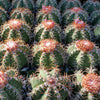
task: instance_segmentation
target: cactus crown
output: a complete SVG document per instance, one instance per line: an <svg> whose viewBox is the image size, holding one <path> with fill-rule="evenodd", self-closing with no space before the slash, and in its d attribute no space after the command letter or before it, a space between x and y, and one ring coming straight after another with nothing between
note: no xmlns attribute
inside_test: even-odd
<svg viewBox="0 0 100 100"><path fill-rule="evenodd" d="M82 82L82 87L85 87L87 91L88 91L95 94L100 92L100 78L97 74L93 73L90 73L88 74L84 76L83 75Z"/></svg>
<svg viewBox="0 0 100 100"><path fill-rule="evenodd" d="M55 26L55 22L51 20L46 20L42 22L42 23L44 27L45 28L49 30L51 29Z"/></svg>
<svg viewBox="0 0 100 100"><path fill-rule="evenodd" d="M87 40L78 40L76 43L76 47L80 50L84 52L88 52L92 50L93 50L94 46L94 45L91 41Z"/></svg>
<svg viewBox="0 0 100 100"><path fill-rule="evenodd" d="M46 40L42 40L40 43L41 51L49 53L49 52L54 51L58 43L56 40L50 39L44 39Z"/></svg>
<svg viewBox="0 0 100 100"><path fill-rule="evenodd" d="M77 13L81 12L82 9L79 7L73 7L75 8L71 8L71 11L75 13Z"/></svg>
<svg viewBox="0 0 100 100"><path fill-rule="evenodd" d="M51 13L52 9L52 7L50 6L44 6L43 4L42 8L42 12L45 14L47 14Z"/></svg>
<svg viewBox="0 0 100 100"><path fill-rule="evenodd" d="M17 19L13 19L8 21L9 25L10 28L16 30L21 28L22 24L21 20Z"/></svg>

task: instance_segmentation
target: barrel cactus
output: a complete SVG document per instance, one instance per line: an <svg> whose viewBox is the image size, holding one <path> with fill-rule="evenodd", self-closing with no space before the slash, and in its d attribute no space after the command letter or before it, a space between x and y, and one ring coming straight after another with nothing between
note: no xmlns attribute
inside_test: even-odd
<svg viewBox="0 0 100 100"><path fill-rule="evenodd" d="M97 0L88 0L83 4L83 7L90 15L93 11L98 10L100 9L100 2Z"/></svg>
<svg viewBox="0 0 100 100"><path fill-rule="evenodd" d="M44 39L54 39L60 42L61 42L61 30L60 26L55 23L54 21L50 20L46 20L44 21L35 28L35 33L34 31L35 35L35 41L39 42L40 41Z"/></svg>
<svg viewBox="0 0 100 100"><path fill-rule="evenodd" d="M11 39L15 40L18 39L25 41L27 44L29 42L30 38L30 32L31 34L30 30L31 28L24 22L18 19L12 19L10 20L6 23L4 24L1 30L1 36L2 40Z"/></svg>
<svg viewBox="0 0 100 100"><path fill-rule="evenodd" d="M89 25L88 25L84 22L78 19L75 19L73 23L68 25L64 30L65 40L66 43L70 43L77 40L82 39L89 39L90 40L91 35L91 31Z"/></svg>
<svg viewBox="0 0 100 100"><path fill-rule="evenodd" d="M0 43L0 65L2 65L5 69L10 67L14 68L18 68L19 69L25 67L28 63L28 58L29 50L28 46L24 45L24 43L20 41L7 40L5 43Z"/></svg>
<svg viewBox="0 0 100 100"><path fill-rule="evenodd" d="M63 25L67 25L73 22L75 18L76 19L79 18L81 20L85 22L89 21L88 20L88 13L82 9L78 7L75 7L67 10L66 11L62 16L62 23Z"/></svg>
<svg viewBox="0 0 100 100"><path fill-rule="evenodd" d="M29 10L34 10L34 4L33 0L13 0L12 3L12 8L17 8L21 7L31 9Z"/></svg>
<svg viewBox="0 0 100 100"><path fill-rule="evenodd" d="M40 66L41 67L48 69L46 70L51 70L53 67L58 66L59 68L63 67L63 66L65 62L65 57L66 57L64 52L64 48L60 45L62 44L59 44L56 40L52 39L46 39L39 42L40 43L35 44L32 50L33 52L33 62L34 68L36 65L36 68Z"/></svg>
<svg viewBox="0 0 100 100"><path fill-rule="evenodd" d="M52 70L51 72L48 72L42 69L38 72L40 73L36 76L37 77L31 76L29 80L31 84L32 88L32 91L29 95L30 97L31 95L34 100L65 100L65 98L69 96L71 91L70 89L69 91L70 85L70 81L69 81L67 76L63 76L59 74L58 73L56 70Z"/></svg>
<svg viewBox="0 0 100 100"><path fill-rule="evenodd" d="M61 0L59 4L59 6L61 13L63 13L67 10L65 9L69 9L75 7L81 7L81 2L78 0Z"/></svg>
<svg viewBox="0 0 100 100"><path fill-rule="evenodd" d="M10 15L11 19L20 19L24 21L31 26L33 25L34 18L34 14L32 14L32 13L29 9L25 8L18 8L14 9L11 13L11 17Z"/></svg>
<svg viewBox="0 0 100 100"><path fill-rule="evenodd" d="M46 19L48 20L52 20L58 24L62 23L61 22L61 18L59 10L53 7L49 6L42 6L42 8L37 14L37 19L38 23L40 23Z"/></svg>
<svg viewBox="0 0 100 100"><path fill-rule="evenodd" d="M95 44L88 40L79 40L75 42L70 45L69 46L67 50L67 51L69 55L68 61L68 65L75 69L79 69L86 70L84 69L91 67L89 66L94 66L98 65L99 61L99 57L97 51L97 47L94 45Z"/></svg>
<svg viewBox="0 0 100 100"><path fill-rule="evenodd" d="M22 100L21 91L22 85L21 81L16 78L17 79L10 77L8 77L7 73L2 71L0 71L0 100Z"/></svg>
<svg viewBox="0 0 100 100"><path fill-rule="evenodd" d="M57 1L55 0L37 0L36 3L37 10L38 9L42 9L43 4L45 6L51 6L56 8L57 6Z"/></svg>

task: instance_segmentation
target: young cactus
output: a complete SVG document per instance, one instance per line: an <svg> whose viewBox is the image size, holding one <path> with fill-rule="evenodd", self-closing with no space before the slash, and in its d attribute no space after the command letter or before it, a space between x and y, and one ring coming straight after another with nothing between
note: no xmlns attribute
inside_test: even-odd
<svg viewBox="0 0 100 100"><path fill-rule="evenodd" d="M0 8L0 25L2 25L7 19L7 13L1 6Z"/></svg>
<svg viewBox="0 0 100 100"><path fill-rule="evenodd" d="M67 50L67 51L69 55L68 62L68 66L70 66L75 69L79 69L86 70L84 69L91 67L89 66L94 66L98 65L99 61L99 57L97 52L97 48L91 41L87 40L79 40L75 42L70 45L69 46Z"/></svg>
<svg viewBox="0 0 100 100"><path fill-rule="evenodd" d="M1 32L1 36L2 40L13 39L14 40L19 39L25 41L27 43L28 43L30 39L30 35L31 31L30 32L31 29L26 23L18 19L12 19L10 20L2 26Z"/></svg>
<svg viewBox="0 0 100 100"><path fill-rule="evenodd" d="M32 26L33 25L34 17L34 16L30 10L26 8L18 8L14 9L11 13L11 19L20 19L27 23L28 25Z"/></svg>
<svg viewBox="0 0 100 100"><path fill-rule="evenodd" d="M59 4L59 6L61 13L63 13L67 10L65 9L69 9L75 7L81 7L81 2L78 0L61 0Z"/></svg>
<svg viewBox="0 0 100 100"><path fill-rule="evenodd" d="M43 4L45 6L51 6L56 8L57 6L57 1L55 0L37 0L36 3L36 8L38 9L42 9Z"/></svg>
<svg viewBox="0 0 100 100"><path fill-rule="evenodd" d="M6 72L0 71L0 100L22 100L21 92L22 84L17 78L15 79L16 78L8 77L8 76Z"/></svg>
<svg viewBox="0 0 100 100"><path fill-rule="evenodd" d="M93 11L98 10L100 9L100 2L97 0L88 0L83 4L83 7L90 15Z"/></svg>
<svg viewBox="0 0 100 100"><path fill-rule="evenodd" d="M30 9L31 11L34 10L35 6L34 8L34 4L33 0L13 0L12 3L12 8L17 8L21 7Z"/></svg>
<svg viewBox="0 0 100 100"><path fill-rule="evenodd" d="M89 17L87 12L82 9L78 7L75 7L67 10L66 11L62 16L62 23L63 25L67 25L73 22L75 18L76 19L79 18L81 20L85 22L89 21L88 20L88 16Z"/></svg>
<svg viewBox="0 0 100 100"><path fill-rule="evenodd" d="M90 28L85 22L78 19L75 19L73 23L68 25L64 30L65 40L65 41L67 44L80 39L89 39L89 41L91 36L91 32Z"/></svg>
<svg viewBox="0 0 100 100"><path fill-rule="evenodd" d="M58 72L59 71L53 70L51 72L47 72L47 71L42 69L38 72L40 73L36 76L37 77L31 76L29 80L31 84L32 88L32 92L28 94L30 95L28 96L30 96L35 100L64 100L68 97L70 96L70 92L72 91L69 90L70 86L70 81L68 79L67 75L65 76L60 75Z"/></svg>
<svg viewBox="0 0 100 100"><path fill-rule="evenodd" d="M65 62L65 58L66 56L64 52L64 49L56 40L52 39L47 39L40 41L38 44L34 45L32 52L33 50L33 65L37 67L41 66L42 67L46 68L48 71L50 69L51 71L52 67L57 66L60 68L63 67L63 66Z"/></svg>
<svg viewBox="0 0 100 100"><path fill-rule="evenodd" d="M60 10L59 12L59 10L51 6L42 6L42 8L37 14L37 19L38 23L40 23L46 19L48 20L52 20L58 24L62 23L61 22Z"/></svg>
<svg viewBox="0 0 100 100"><path fill-rule="evenodd" d="M54 39L58 41L59 42L61 42L61 30L60 26L55 23L54 21L50 20L46 20L44 21L35 28L35 33L34 31L35 35L35 41L39 42L40 41L44 39Z"/></svg>
<svg viewBox="0 0 100 100"><path fill-rule="evenodd" d="M6 41L6 43L0 43L0 63L5 69L9 67L15 68L15 67L19 69L25 67L28 63L28 58L29 50L28 46L24 45L21 41L17 41L10 40Z"/></svg>

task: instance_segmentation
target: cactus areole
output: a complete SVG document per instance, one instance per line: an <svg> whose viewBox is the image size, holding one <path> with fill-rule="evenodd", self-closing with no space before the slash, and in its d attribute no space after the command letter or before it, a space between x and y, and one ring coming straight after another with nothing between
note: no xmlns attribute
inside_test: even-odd
<svg viewBox="0 0 100 100"><path fill-rule="evenodd" d="M48 78L47 82L50 87L52 87L56 85L56 80L53 78Z"/></svg>
<svg viewBox="0 0 100 100"><path fill-rule="evenodd" d="M42 11L44 14L48 14L51 13L52 9L52 7L50 6L42 6Z"/></svg>
<svg viewBox="0 0 100 100"><path fill-rule="evenodd" d="M85 75L87 76L83 76L82 83L82 87L85 87L87 90L88 91L94 94L99 93L100 91L100 78L97 74L93 73L89 74Z"/></svg>
<svg viewBox="0 0 100 100"><path fill-rule="evenodd" d="M82 9L78 7L73 7L75 8L71 8L71 11L77 13L81 12Z"/></svg>
<svg viewBox="0 0 100 100"><path fill-rule="evenodd" d="M9 27L12 29L16 30L21 28L22 24L22 22L18 19L11 19L13 20L9 20L8 24L9 22Z"/></svg>
<svg viewBox="0 0 100 100"><path fill-rule="evenodd" d="M49 53L50 52L54 51L58 43L56 40L48 39L44 39L46 40L42 40L40 43L41 51Z"/></svg>
<svg viewBox="0 0 100 100"><path fill-rule="evenodd" d="M7 76L4 72L0 71L0 89L4 88L5 86L8 82Z"/></svg>
<svg viewBox="0 0 100 100"><path fill-rule="evenodd" d="M94 45L91 41L87 40L78 40L76 43L76 47L80 50L84 52L88 52L92 50L93 50L94 46Z"/></svg>

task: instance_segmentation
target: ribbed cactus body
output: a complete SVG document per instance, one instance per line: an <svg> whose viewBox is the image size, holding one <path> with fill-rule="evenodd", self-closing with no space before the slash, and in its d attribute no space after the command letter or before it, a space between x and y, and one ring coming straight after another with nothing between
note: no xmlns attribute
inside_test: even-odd
<svg viewBox="0 0 100 100"><path fill-rule="evenodd" d="M37 0L36 3L37 10L38 9L42 9L43 4L45 6L51 6L56 8L57 6L57 1L55 0Z"/></svg>
<svg viewBox="0 0 100 100"><path fill-rule="evenodd" d="M46 71L42 69L39 71L39 75L36 77L32 76L31 78L30 76L30 81L32 88L32 92L29 94L31 95L33 99L38 100L66 100L64 99L70 95L68 93L70 92L67 86L68 85L70 87L68 84L70 84L67 78L67 76L61 76L61 75L56 72L58 71L53 71L53 70L49 73Z"/></svg>
<svg viewBox="0 0 100 100"><path fill-rule="evenodd" d="M96 0L88 0L83 4L83 7L90 15L93 11L98 10L100 9L100 2Z"/></svg>
<svg viewBox="0 0 100 100"><path fill-rule="evenodd" d="M1 30L1 37L3 41L7 39L13 39L14 40L19 39L25 41L27 43L28 43L30 39L30 35L31 31L30 32L31 28L30 29L29 25L22 21L18 19L13 19L11 20L10 20L6 23L4 24Z"/></svg>
<svg viewBox="0 0 100 100"><path fill-rule="evenodd" d="M84 69L91 67L89 66L94 66L98 65L99 61L99 57L97 52L97 48L95 47L93 43L88 40L78 40L80 41L75 41L77 42L73 43L70 45L69 46L67 50L67 51L69 55L68 61L68 65L74 68L75 69L79 69L86 70Z"/></svg>
<svg viewBox="0 0 100 100"><path fill-rule="evenodd" d="M13 0L12 4L12 8L17 8L21 7L31 9L29 10L34 10L34 4L33 0Z"/></svg>
<svg viewBox="0 0 100 100"><path fill-rule="evenodd" d="M43 67L47 69L52 69L52 67L58 66L59 67L63 67L65 60L65 56L64 49L56 40L50 39L47 39L40 41L38 44L34 45L33 50L33 65L39 67L39 66Z"/></svg>
<svg viewBox="0 0 100 100"><path fill-rule="evenodd" d="M90 41L91 34L90 27L84 22L78 19L75 19L73 23L68 25L69 26L66 26L65 30L64 28L65 40L66 43L70 43L77 40L82 39L89 39Z"/></svg>
<svg viewBox="0 0 100 100"><path fill-rule="evenodd" d="M61 30L60 26L55 23L54 21L50 20L46 20L44 21L35 28L35 41L39 42L40 41L44 39L54 39L58 41L59 42L61 42Z"/></svg>
<svg viewBox="0 0 100 100"><path fill-rule="evenodd" d="M2 8L0 6L0 25L2 25L7 19L7 15L6 11Z"/></svg>
<svg viewBox="0 0 100 100"><path fill-rule="evenodd" d="M75 7L81 7L81 4L79 0L61 0L59 4L59 6L61 13L63 13L67 10L65 9L69 9Z"/></svg>
<svg viewBox="0 0 100 100"><path fill-rule="evenodd" d="M5 43L0 43L0 64L4 66L5 70L7 67L14 67L15 69L15 67L19 69L27 65L28 63L28 57L29 51L28 46L25 45L21 42L19 41L15 41L9 40Z"/></svg>
<svg viewBox="0 0 100 100"><path fill-rule="evenodd" d="M75 18L76 19L79 18L81 20L85 22L89 21L88 20L88 16L87 12L78 7L75 7L67 10L66 11L62 16L62 23L63 25L67 25L73 22Z"/></svg>
<svg viewBox="0 0 100 100"><path fill-rule="evenodd" d="M34 18L34 14L32 14L32 13L29 9L25 8L17 8L13 10L10 17L12 18L10 19L20 19L24 21L31 26L33 25Z"/></svg>
<svg viewBox="0 0 100 100"><path fill-rule="evenodd" d="M61 18L59 10L51 6L43 6L41 10L37 13L37 17L35 18L37 18L37 22L40 23L46 19L48 20L52 20L58 24L62 23L61 22Z"/></svg>

